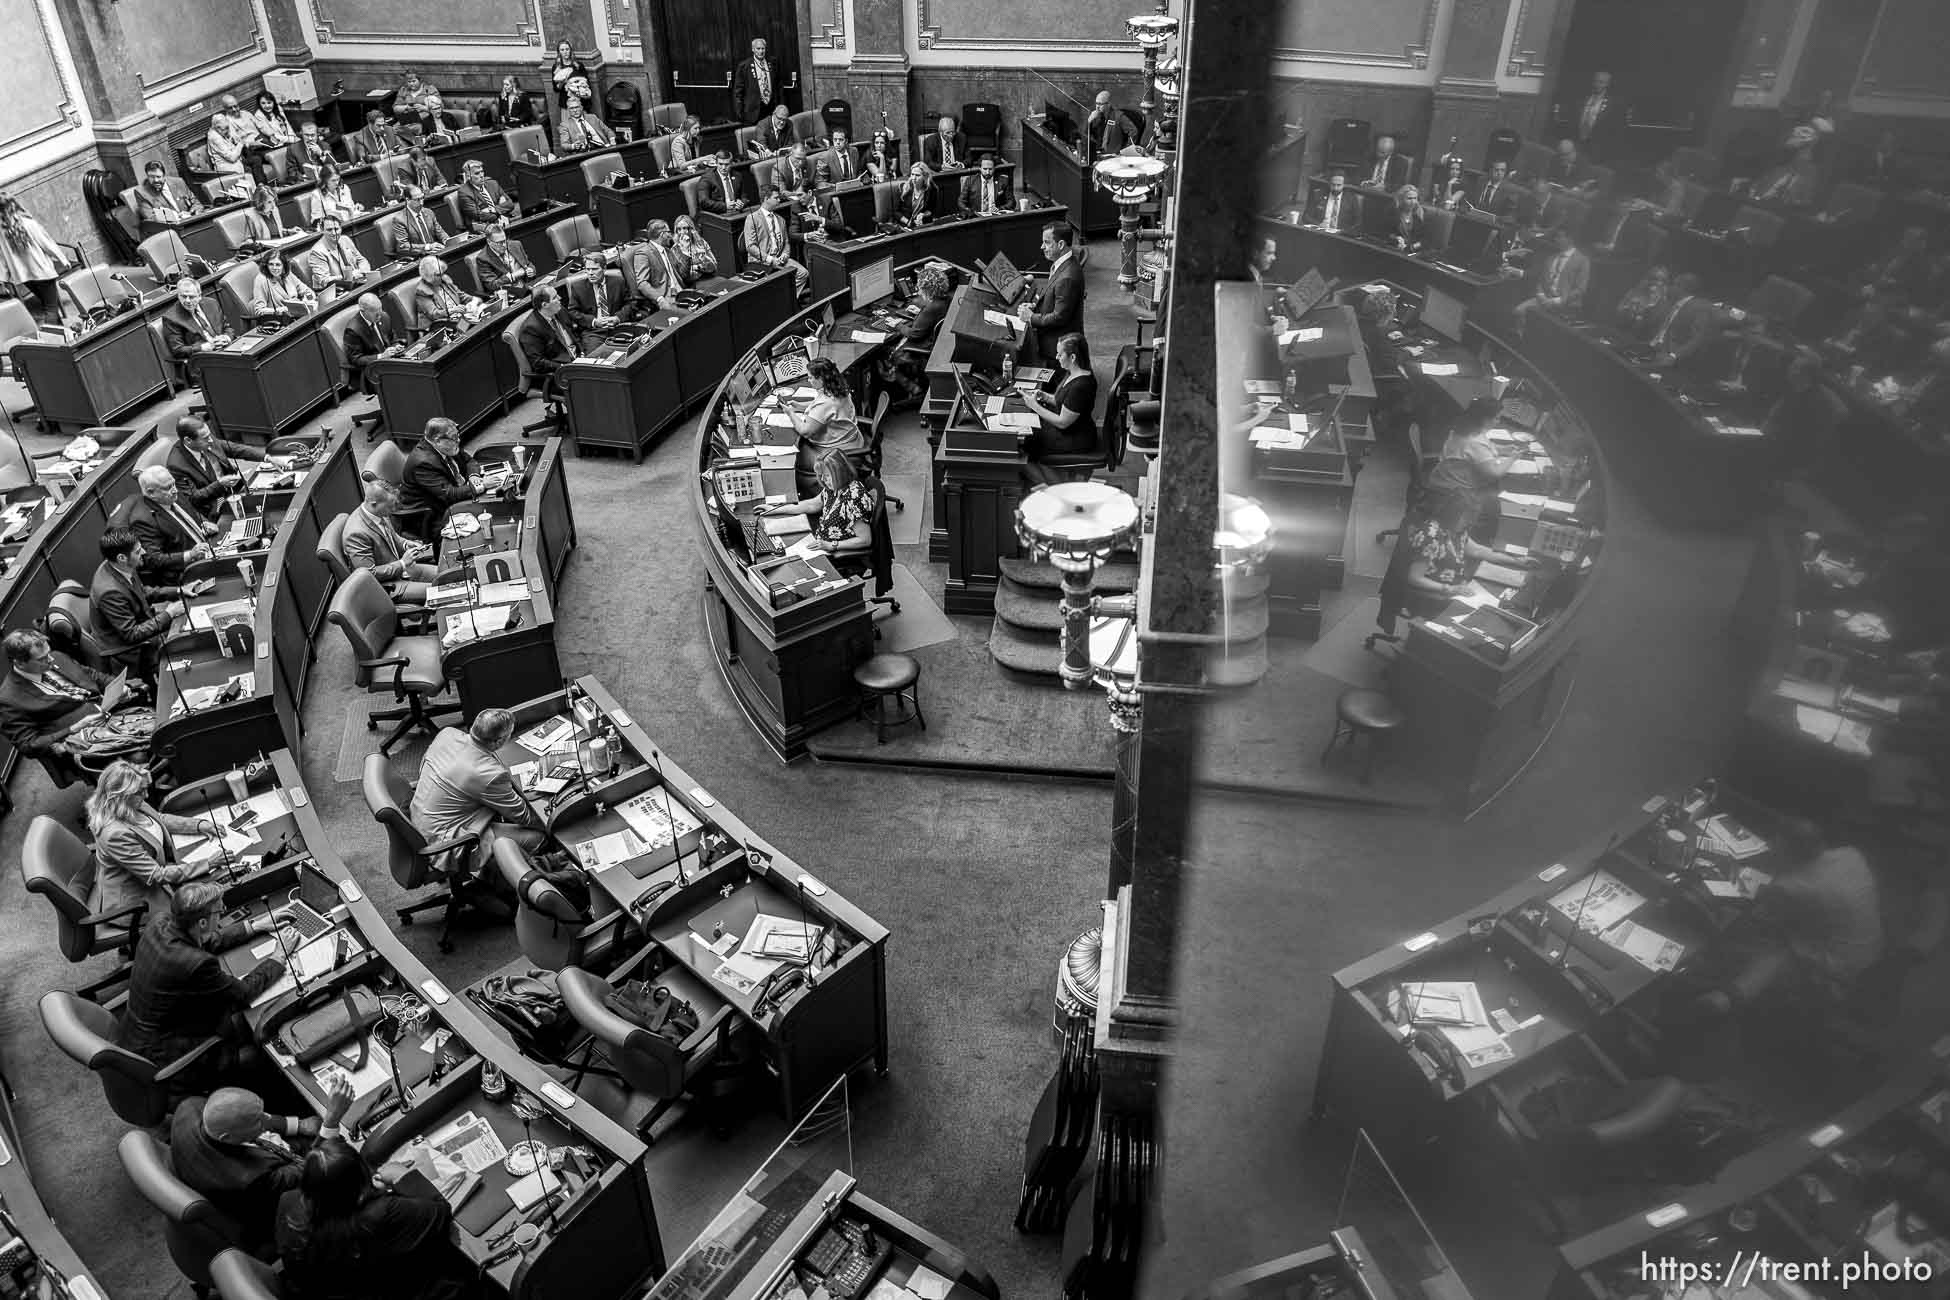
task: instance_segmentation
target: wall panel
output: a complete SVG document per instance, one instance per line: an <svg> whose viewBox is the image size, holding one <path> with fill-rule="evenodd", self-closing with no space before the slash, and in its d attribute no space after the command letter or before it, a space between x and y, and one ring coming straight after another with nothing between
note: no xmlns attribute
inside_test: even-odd
<svg viewBox="0 0 1950 1300"><path fill-rule="evenodd" d="M0 44L0 85L7 87L5 96L0 98L0 159L64 134L81 124L78 95L57 55L58 30L37 0L0 0L0 30L11 37Z"/></svg>
<svg viewBox="0 0 1950 1300"><path fill-rule="evenodd" d="M326 55L337 45L371 45L480 47L541 46L540 19L534 0L420 0L412 4L394 0L308 0L314 44Z"/></svg>
<svg viewBox="0 0 1950 1300"><path fill-rule="evenodd" d="M914 120L906 125L892 124L909 140L932 130L939 113L959 116L963 103L994 102L1003 108L1003 156L1009 160L1020 160L1020 123L1026 115L1041 113L1046 100L1058 103L1081 122L1098 90L1111 90L1115 103L1136 109L1143 96L1137 75L1060 69L929 68L914 68L910 83L909 104ZM856 106L856 128L864 134L880 123L861 119ZM821 94L825 94L826 78L821 75Z"/></svg>
<svg viewBox="0 0 1950 1300"><path fill-rule="evenodd" d="M1441 0L1367 0L1359 4L1286 4L1275 59L1346 65L1421 69L1428 68Z"/></svg>
<svg viewBox="0 0 1950 1300"><path fill-rule="evenodd" d="M132 64L148 95L155 95L263 52L267 47L254 0L119 0L117 10Z"/></svg>
<svg viewBox="0 0 1950 1300"><path fill-rule="evenodd" d="M1944 104L1950 110L1950 21L1946 21L1943 0L1885 0L1854 86L1856 97L1884 100L1908 100Z"/></svg>

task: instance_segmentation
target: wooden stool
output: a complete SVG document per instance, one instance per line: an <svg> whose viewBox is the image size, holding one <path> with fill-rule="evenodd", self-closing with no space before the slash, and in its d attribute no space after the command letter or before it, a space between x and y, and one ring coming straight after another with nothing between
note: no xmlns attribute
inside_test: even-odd
<svg viewBox="0 0 1950 1300"><path fill-rule="evenodd" d="M854 670L853 676L860 693L856 717L867 717L870 705L878 743L885 744L887 728L916 720L924 731L927 727L918 699L919 664L912 656L896 653L882 653L871 657ZM891 714L887 701L893 700Z"/></svg>
<svg viewBox="0 0 1950 1300"><path fill-rule="evenodd" d="M1367 750L1360 777L1361 784L1370 784L1379 749L1388 734L1402 725L1407 719L1399 706L1384 692L1366 689L1352 689L1342 693L1337 703L1337 722L1333 733L1319 760L1324 765L1336 747L1345 743L1351 750L1358 737L1367 736Z"/></svg>

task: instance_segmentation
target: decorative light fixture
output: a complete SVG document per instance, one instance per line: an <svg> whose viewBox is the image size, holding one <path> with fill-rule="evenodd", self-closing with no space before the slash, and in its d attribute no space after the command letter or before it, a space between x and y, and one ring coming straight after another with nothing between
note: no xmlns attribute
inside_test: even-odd
<svg viewBox="0 0 1950 1300"><path fill-rule="evenodd" d="M1160 60L1151 83L1162 101L1162 112L1155 138L1158 155L1168 159L1175 153L1177 121L1180 105L1182 81L1182 63L1178 56L1172 55Z"/></svg>
<svg viewBox="0 0 1950 1300"><path fill-rule="evenodd" d="M1143 50L1143 77L1144 97L1140 105L1145 121L1145 135L1149 137L1152 125L1152 115L1156 106L1152 98L1154 77L1160 56L1166 46L1179 31L1179 20L1168 15L1166 0L1159 0L1156 11L1150 14L1132 16L1126 20L1127 33Z"/></svg>
<svg viewBox="0 0 1950 1300"><path fill-rule="evenodd" d="M1120 153L1099 159L1092 167L1097 185L1108 193L1119 208L1119 231L1121 258L1118 282L1128 293L1138 284L1138 245L1142 223L1139 209L1152 198L1169 169L1167 162L1149 155Z"/></svg>
<svg viewBox="0 0 1950 1300"><path fill-rule="evenodd" d="M1016 512L1017 536L1034 558L1046 560L1061 573L1063 630L1061 676L1066 689L1078 689L1096 680L1091 660L1089 623L1095 572L1114 552L1129 545L1136 535L1139 510L1130 494L1104 483L1085 481L1039 486L1023 498Z"/></svg>

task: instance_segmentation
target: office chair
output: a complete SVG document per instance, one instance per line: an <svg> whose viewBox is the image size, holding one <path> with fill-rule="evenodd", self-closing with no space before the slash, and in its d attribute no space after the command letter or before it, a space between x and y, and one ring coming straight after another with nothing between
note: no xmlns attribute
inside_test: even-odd
<svg viewBox="0 0 1950 1300"><path fill-rule="evenodd" d="M417 914L441 908L444 921L437 945L442 953L452 953L451 929L462 910L481 901L474 882L480 845L479 837L470 833L430 842L406 815L413 793L408 785L392 768L383 753L366 756L362 774L362 792L369 811L387 834L389 868L395 882L406 890L417 890L437 882L445 887L396 911L402 925L410 925Z"/></svg>
<svg viewBox="0 0 1950 1300"><path fill-rule="evenodd" d="M1339 118L1330 122L1325 139L1324 163L1327 167L1344 166L1360 167L1369 158L1372 127L1367 119Z"/></svg>
<svg viewBox="0 0 1950 1300"><path fill-rule="evenodd" d="M386 755L411 729L422 729L430 735L439 730L438 718L458 712L458 703L429 707L429 702L446 690L439 635L400 632L403 625L426 626L434 616L431 610L397 608L379 580L366 570L354 570L333 594L328 617L343 632L357 660L356 682L370 693L389 690L402 707L369 713L367 730L376 730L381 722L397 722L380 747L379 755Z"/></svg>
<svg viewBox="0 0 1950 1300"><path fill-rule="evenodd" d="M127 983L130 962L146 916L146 900L103 912L99 883L93 880L93 852L63 825L42 814L32 819L20 848L20 872L27 892L45 897L56 915L58 948L69 962L78 964L102 953L118 953L121 960L112 972L76 990L81 997L99 1003L105 990ZM91 882L85 890L81 883L85 878Z"/></svg>
<svg viewBox="0 0 1950 1300"><path fill-rule="evenodd" d="M369 453L362 468L362 479L380 478L397 486L402 482L407 453L395 442L388 440L376 444Z"/></svg>
<svg viewBox="0 0 1950 1300"><path fill-rule="evenodd" d="M1110 421L1106 419L1096 422L1096 443L1087 451L1056 454L1042 457L1037 463L1052 476L1052 481L1070 482L1088 480L1096 469L1110 467Z"/></svg>
<svg viewBox="0 0 1950 1300"><path fill-rule="evenodd" d="M242 1248L245 1239L241 1225L202 1194L181 1181L172 1170L168 1149L155 1133L143 1128L125 1132L117 1147L125 1173L145 1200L164 1217L164 1238L171 1259L197 1295L206 1295L212 1283L211 1264L215 1257L227 1249Z"/></svg>
<svg viewBox="0 0 1950 1300"><path fill-rule="evenodd" d="M585 185L592 190L598 185L606 182L614 172L629 172L620 152L611 151L584 157L580 168ZM576 246L577 248L594 247L600 240L593 237L589 243ZM590 203L592 207L594 201L592 196ZM593 222L589 229L594 229Z"/></svg>
<svg viewBox="0 0 1950 1300"><path fill-rule="evenodd" d="M680 1044L652 1033L612 1010L610 982L572 964L557 971L557 987L567 1011L588 1038L570 1086L604 1113L631 1127L646 1144L652 1142L651 1128L720 1056L729 1056L728 1037L732 1022L731 1007L680 968L664 970L655 981L692 1005L699 1014L699 1027ZM596 1086L596 1097L580 1091L591 1077L621 1085L619 1089ZM608 1067L595 1064L598 1051Z"/></svg>
<svg viewBox="0 0 1950 1300"><path fill-rule="evenodd" d="M142 240L138 245L138 254L159 283L171 283L177 276L188 272L188 263L195 255L187 247L176 230L168 229Z"/></svg>
<svg viewBox="0 0 1950 1300"><path fill-rule="evenodd" d="M601 241L593 219L586 214L579 214L550 224L547 229L546 234L559 265L569 262L580 249L600 247ZM621 155L616 155L619 164Z"/></svg>
<svg viewBox="0 0 1950 1300"><path fill-rule="evenodd" d="M634 138L644 135L644 118L641 93L635 83L619 80L611 83L603 92L603 122L614 131L619 128L628 128Z"/></svg>
<svg viewBox="0 0 1950 1300"><path fill-rule="evenodd" d="M673 132L682 126L688 115L686 105L681 101L668 101L652 107L649 111L650 124L653 129L661 133Z"/></svg>
<svg viewBox="0 0 1950 1300"><path fill-rule="evenodd" d="M1504 127L1491 131L1481 170L1487 172L1492 164L1499 161L1512 164L1523 144L1522 134L1511 128Z"/></svg>
<svg viewBox="0 0 1950 1300"><path fill-rule="evenodd" d="M39 1013L46 1033L64 1054L95 1072L112 1111L127 1124L142 1129L157 1127L168 1115L176 1102L192 1092L175 1081L222 1043L216 1036L207 1037L181 1056L163 1066L115 1044L116 1018L109 1010L66 991L46 992L39 1001Z"/></svg>
<svg viewBox="0 0 1950 1300"><path fill-rule="evenodd" d="M849 99L835 97L821 105L819 112L826 129L825 133L829 138L835 130L844 130L850 140L854 139L853 128L853 111Z"/></svg>
<svg viewBox="0 0 1950 1300"><path fill-rule="evenodd" d="M791 114L788 120L793 130L793 140L807 144L809 151L823 148L828 135L823 115L819 110L811 109Z"/></svg>
<svg viewBox="0 0 1950 1300"><path fill-rule="evenodd" d="M273 1267L242 1250L234 1247L219 1252L211 1263L210 1276L217 1295L223 1300L283 1300L278 1275Z"/></svg>
<svg viewBox="0 0 1950 1300"><path fill-rule="evenodd" d="M537 967L555 972L571 965L586 970L604 968L627 915L619 910L593 922L551 882L535 870L522 846L508 838L497 838L491 852L494 868L509 894L516 899L515 934L524 959Z"/></svg>
<svg viewBox="0 0 1950 1300"><path fill-rule="evenodd" d="M58 295L68 301L77 315L84 318L106 317L122 310L135 295L124 283L111 279L117 268L97 264L80 268L58 278L56 282Z"/></svg>
<svg viewBox="0 0 1950 1300"><path fill-rule="evenodd" d="M349 516L341 513L330 520L321 532L315 551L316 557L330 572L334 588L343 584L348 580L352 570L343 548L344 529Z"/></svg>
<svg viewBox="0 0 1950 1300"><path fill-rule="evenodd" d="M519 342L520 332L532 315L532 310L519 314L501 334L501 343L509 350L518 372L518 389L526 396L540 396L543 403L542 419L523 424L520 431L524 439L541 432L567 434L567 413L560 391L544 379L540 380L532 373L528 359Z"/></svg>
<svg viewBox="0 0 1950 1300"><path fill-rule="evenodd" d="M884 454L883 444L885 419L892 404L892 394L883 389L878 396L870 416L862 418L859 422L869 441L868 447L859 464L875 479L881 479ZM898 510L904 510L904 502L891 496L886 496L887 504Z"/></svg>
<svg viewBox="0 0 1950 1300"><path fill-rule="evenodd" d="M868 537L853 537L835 545L828 554L836 570L847 576L872 574L874 581L874 594L867 599L869 604L885 607L893 616L902 612L899 603L892 595L894 554L887 509L889 501L883 484L876 478L867 478L874 497L874 508L869 521Z"/></svg>
<svg viewBox="0 0 1950 1300"><path fill-rule="evenodd" d="M90 600L87 588L76 579L65 579L56 587L42 621L42 630L58 650L79 662L99 670L104 669L107 659L92 631Z"/></svg>

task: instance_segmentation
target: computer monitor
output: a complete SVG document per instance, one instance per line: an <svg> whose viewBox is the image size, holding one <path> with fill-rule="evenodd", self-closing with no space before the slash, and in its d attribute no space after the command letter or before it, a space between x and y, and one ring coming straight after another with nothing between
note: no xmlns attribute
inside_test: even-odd
<svg viewBox="0 0 1950 1300"><path fill-rule="evenodd" d="M852 310L859 311L868 308L888 297L894 291L893 259L889 257L877 260L852 272L850 276L850 299Z"/></svg>
<svg viewBox="0 0 1950 1300"><path fill-rule="evenodd" d="M1046 130L1064 142L1074 145L1079 138L1078 128L1074 119L1068 112L1051 101L1046 101L1044 107L1044 117Z"/></svg>
<svg viewBox="0 0 1950 1300"><path fill-rule="evenodd" d="M1420 314L1421 321L1435 331L1453 342L1462 343L1462 332L1465 319L1465 307L1461 301L1438 288L1431 286L1426 290Z"/></svg>
<svg viewBox="0 0 1950 1300"><path fill-rule="evenodd" d="M1393 198L1384 194L1370 191L1360 195L1360 211L1363 235L1372 238L1384 238L1396 233L1397 214Z"/></svg>
<svg viewBox="0 0 1950 1300"><path fill-rule="evenodd" d="M1493 219L1471 213L1458 213L1453 221L1449 239L1440 259L1454 265L1468 267L1484 259L1497 233L1497 224Z"/></svg>

